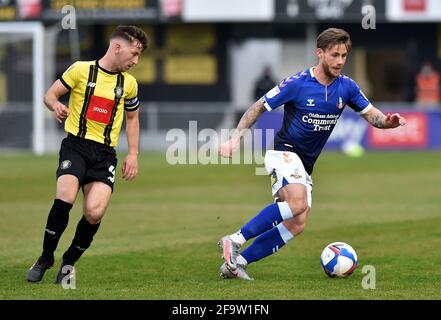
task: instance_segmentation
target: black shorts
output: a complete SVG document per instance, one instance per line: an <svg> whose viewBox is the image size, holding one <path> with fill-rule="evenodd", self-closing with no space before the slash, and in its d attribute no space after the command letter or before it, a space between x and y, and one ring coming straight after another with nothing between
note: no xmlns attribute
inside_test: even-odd
<svg viewBox="0 0 441 320"><path fill-rule="evenodd" d="M59 166L56 172L57 179L61 176L67 174L73 175L77 177L81 187L91 182L97 181L102 182L108 185L113 189L115 174L117 163L116 152L114 148L91 140L77 137L69 133L68 135L62 142L59 154Z"/></svg>

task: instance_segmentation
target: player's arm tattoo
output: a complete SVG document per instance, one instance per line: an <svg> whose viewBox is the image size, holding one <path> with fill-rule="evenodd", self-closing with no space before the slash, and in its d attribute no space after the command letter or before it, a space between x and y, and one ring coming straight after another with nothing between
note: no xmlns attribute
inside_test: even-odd
<svg viewBox="0 0 441 320"><path fill-rule="evenodd" d="M257 101L244 113L239 122L235 131L235 135L236 137L240 137L244 134L245 130L246 130L252 127L261 113L263 113L266 109L264 104L265 100L262 98Z"/></svg>
<svg viewBox="0 0 441 320"><path fill-rule="evenodd" d="M376 109L373 108L372 112L369 112L364 115L364 118L374 127L382 129L387 128L386 121L386 117L380 110Z"/></svg>

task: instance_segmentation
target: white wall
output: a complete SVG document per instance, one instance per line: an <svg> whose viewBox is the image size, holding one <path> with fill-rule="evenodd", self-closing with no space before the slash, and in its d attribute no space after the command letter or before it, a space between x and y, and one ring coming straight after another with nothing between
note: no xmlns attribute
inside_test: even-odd
<svg viewBox="0 0 441 320"><path fill-rule="evenodd" d="M275 11L274 6L274 0L191 0L186 0L183 4L183 10L182 17L184 21L193 22L210 21L208 22L219 21L273 21Z"/></svg>
<svg viewBox="0 0 441 320"><path fill-rule="evenodd" d="M285 78L294 74L300 71L302 71L312 66L309 62L308 55L315 54L314 52L307 52L307 48L305 42L295 41L284 41L282 49L282 57L280 63L280 71L281 69L280 77Z"/></svg>
<svg viewBox="0 0 441 320"><path fill-rule="evenodd" d="M231 79L232 101L237 108L242 110L248 108L254 101L253 93L255 82L261 75L266 65L271 68L275 81L278 82L285 78L309 67L308 62L307 51L306 45L304 41L282 41L278 39L249 39L249 40L230 46L231 63ZM314 55L314 51L308 53Z"/></svg>

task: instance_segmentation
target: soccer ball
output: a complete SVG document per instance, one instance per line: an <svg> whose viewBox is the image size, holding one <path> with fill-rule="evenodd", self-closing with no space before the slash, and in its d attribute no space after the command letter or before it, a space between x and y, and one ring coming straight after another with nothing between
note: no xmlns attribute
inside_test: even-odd
<svg viewBox="0 0 441 320"><path fill-rule="evenodd" d="M326 274L330 277L346 277L353 273L357 265L357 255L355 251L349 244L342 242L335 242L330 244L325 247L321 254L320 262L323 269Z"/></svg>

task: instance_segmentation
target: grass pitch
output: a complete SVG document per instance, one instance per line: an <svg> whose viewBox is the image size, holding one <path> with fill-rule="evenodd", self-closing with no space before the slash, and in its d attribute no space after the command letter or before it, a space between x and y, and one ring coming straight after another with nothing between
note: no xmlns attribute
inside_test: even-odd
<svg viewBox="0 0 441 320"><path fill-rule="evenodd" d="M221 236L235 231L268 204L272 202L268 177L254 175L256 165L191 165L169 166L162 154L141 154L139 177L129 184L121 180L120 167L124 154L119 155L118 177L113 198L92 245L77 264L76 290L66 290L52 284L63 252L69 246L77 223L81 217L82 199L81 193L70 215L70 221L57 250L55 267L47 272L41 284L30 284L25 279L26 271L40 254L47 215L53 201L55 189L56 156L36 157L29 155L0 155L0 299L294 299L440 299L441 271L439 264L441 260L441 153L416 152L394 153L368 153L360 159L349 158L339 153L323 153L315 167L312 208L305 231L277 253L248 267L248 272L256 281L223 280L218 277L218 269L222 261L216 243ZM341 240L352 245L357 252L360 264L351 277L344 279L331 279L324 275L319 263L320 254L325 244ZM362 289L363 267L368 265L375 267L375 289Z"/></svg>

